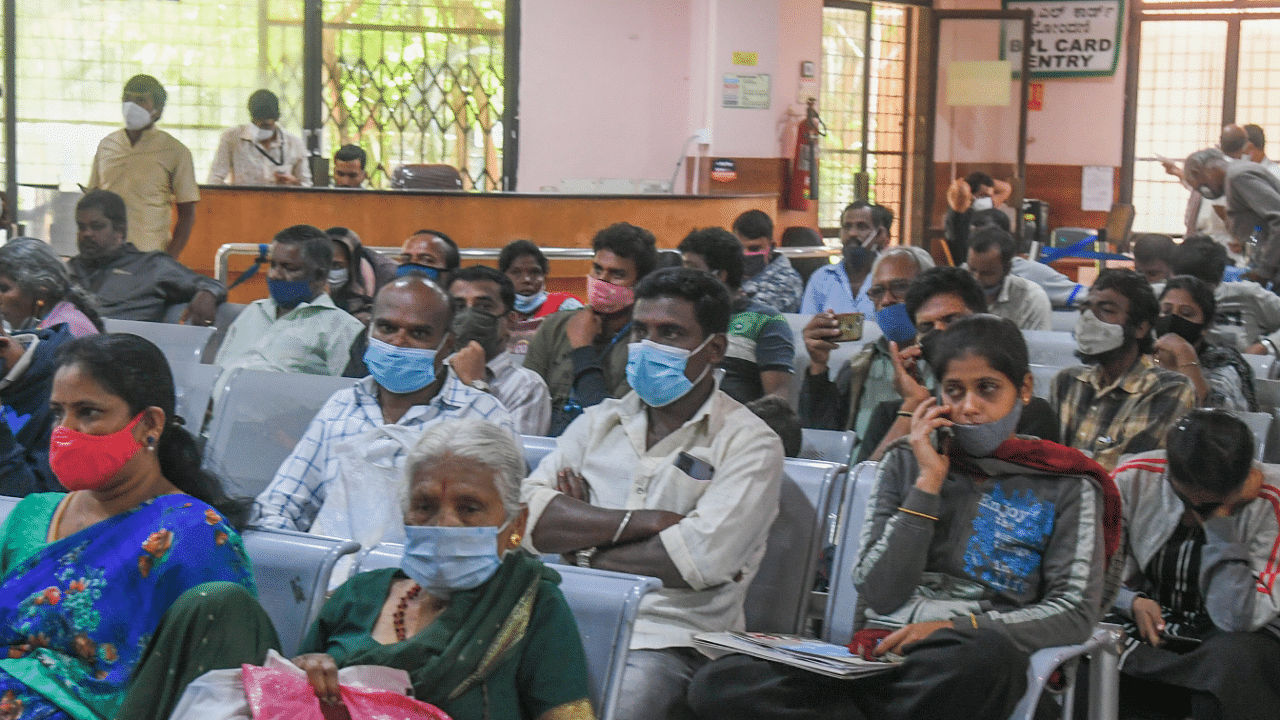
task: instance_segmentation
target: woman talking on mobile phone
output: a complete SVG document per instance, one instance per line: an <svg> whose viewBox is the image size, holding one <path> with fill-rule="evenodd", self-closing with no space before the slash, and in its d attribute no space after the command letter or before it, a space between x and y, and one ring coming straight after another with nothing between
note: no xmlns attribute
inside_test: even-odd
<svg viewBox="0 0 1280 720"><path fill-rule="evenodd" d="M786 708L789 718L834 716L885 719L938 717L1007 718L1025 691L1029 655L1044 647L1083 643L1101 614L1107 562L1120 543L1119 495L1105 470L1079 452L1048 441L1015 436L1015 427L1034 386L1025 343L1013 322L985 314L958 319L940 334L932 356L939 398L924 402L913 412L911 433L891 446L879 466L854 577L862 609L850 649L867 657L905 656L901 664L886 672L857 680L839 680L737 655L711 663L696 677L689 696L701 718L767 718Z"/></svg>

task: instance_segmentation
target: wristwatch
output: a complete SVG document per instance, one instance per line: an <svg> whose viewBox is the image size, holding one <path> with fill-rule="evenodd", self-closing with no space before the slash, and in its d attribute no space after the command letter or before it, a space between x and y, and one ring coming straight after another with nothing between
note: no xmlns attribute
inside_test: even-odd
<svg viewBox="0 0 1280 720"><path fill-rule="evenodd" d="M591 568L591 560L598 550L598 547L590 547L576 552L576 563L579 567L586 568Z"/></svg>
<svg viewBox="0 0 1280 720"><path fill-rule="evenodd" d="M491 386L485 380L477 379L469 383L470 386L482 392L491 393Z"/></svg>

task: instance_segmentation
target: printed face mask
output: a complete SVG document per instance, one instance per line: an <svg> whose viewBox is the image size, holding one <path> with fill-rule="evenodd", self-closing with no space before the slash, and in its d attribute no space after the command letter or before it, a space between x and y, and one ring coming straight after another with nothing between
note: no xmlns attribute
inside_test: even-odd
<svg viewBox="0 0 1280 720"><path fill-rule="evenodd" d="M51 433L49 460L50 466L63 486L72 491L99 489L120 472L124 465L144 446L133 437L132 432L143 416L140 412L129 424L119 431L105 435L94 435L72 430L64 426L56 427Z"/></svg>
<svg viewBox="0 0 1280 720"><path fill-rule="evenodd" d="M479 343L484 350L487 358L491 359L502 350L499 334L500 317L473 307L467 307L456 312L451 327L456 338L456 348L461 349L473 340Z"/></svg>
<svg viewBox="0 0 1280 720"><path fill-rule="evenodd" d="M613 314L625 309L634 303L634 291L630 288L610 283L588 275L587 282L588 305L597 312L603 314Z"/></svg>
<svg viewBox="0 0 1280 720"><path fill-rule="evenodd" d="M124 102L122 106L122 113L126 130L140 130L144 128L152 122L152 114L140 105L132 102Z"/></svg>
<svg viewBox="0 0 1280 720"><path fill-rule="evenodd" d="M530 295L523 295L517 294L515 300L515 310L526 315L536 312L548 298L548 293L545 289L537 293Z"/></svg>
<svg viewBox="0 0 1280 720"><path fill-rule="evenodd" d="M691 350L659 344L648 339L628 344L628 360L626 371L628 382L644 402L651 407L664 407L687 395L711 368L709 362L695 380L690 380L686 374L687 363L690 357L703 349L714 335L710 335L696 348Z"/></svg>
<svg viewBox="0 0 1280 720"><path fill-rule="evenodd" d="M1153 326L1157 337L1172 333L1181 337L1193 345L1199 342L1203 335L1205 324L1193 322L1175 314L1159 316Z"/></svg>
<svg viewBox="0 0 1280 720"><path fill-rule="evenodd" d="M968 425L956 423L950 427L955 440L963 452L972 457L986 457L995 452L998 447L1016 431L1023 405L1021 398L1017 398L1013 408L1003 418L987 423Z"/></svg>
<svg viewBox="0 0 1280 720"><path fill-rule="evenodd" d="M436 355L448 336L446 335L435 349L408 348L398 347L372 337L368 337L368 345L363 358L371 374L379 385L390 392L398 394L408 394L426 387L436 380L435 362Z"/></svg>
<svg viewBox="0 0 1280 720"><path fill-rule="evenodd" d="M1107 323L1097 318L1091 310L1085 310L1079 315L1073 334L1080 352L1086 355L1098 355L1122 347L1125 340L1123 326L1115 324Z"/></svg>
<svg viewBox="0 0 1280 720"><path fill-rule="evenodd" d="M406 542L401 567L406 575L434 597L448 599L453 592L474 589L490 579L501 565L496 549L499 527L486 527L405 526Z"/></svg>

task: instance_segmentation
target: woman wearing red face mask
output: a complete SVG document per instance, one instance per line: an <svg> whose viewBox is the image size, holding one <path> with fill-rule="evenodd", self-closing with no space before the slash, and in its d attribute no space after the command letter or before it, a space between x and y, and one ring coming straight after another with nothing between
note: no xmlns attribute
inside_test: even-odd
<svg viewBox="0 0 1280 720"><path fill-rule="evenodd" d="M51 437L50 466L69 492L32 494L17 505L0 530L0 643L9 650L0 662L0 713L17 718L165 717L189 680L208 669L261 661L267 647L277 642L270 623L255 602L252 568L229 518L242 519L243 511L225 497L215 478L201 471L194 440L176 421L173 377L160 350L134 335L99 335L70 342L62 348L50 400L57 424Z"/></svg>

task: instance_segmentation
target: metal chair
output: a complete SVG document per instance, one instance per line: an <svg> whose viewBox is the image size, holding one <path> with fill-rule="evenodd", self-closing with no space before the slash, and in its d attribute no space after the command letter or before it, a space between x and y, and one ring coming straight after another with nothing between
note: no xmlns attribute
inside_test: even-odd
<svg viewBox="0 0 1280 720"><path fill-rule="evenodd" d="M1241 354L1253 369L1256 379L1270 379L1272 373L1275 368L1275 357L1269 354L1265 355L1260 355L1248 353Z"/></svg>
<svg viewBox="0 0 1280 720"><path fill-rule="evenodd" d="M1075 354L1078 346L1072 334L1065 332L1024 330L1023 335L1028 347L1030 364L1049 366L1062 368L1079 365L1080 361Z"/></svg>
<svg viewBox="0 0 1280 720"><path fill-rule="evenodd" d="M397 167L392 173L391 184L394 189L437 190L455 190L460 191L464 189L461 176L458 169L446 164L408 164Z"/></svg>
<svg viewBox="0 0 1280 720"><path fill-rule="evenodd" d="M203 465L221 478L228 494L234 497L255 497L268 485L280 465L292 451L317 413L333 394L358 382L349 378L237 369L228 380L220 397L214 398L214 414L208 428Z"/></svg>
<svg viewBox="0 0 1280 720"><path fill-rule="evenodd" d="M746 630L775 633L802 633L807 620L818 560L826 538L832 495L843 483L846 466L813 460L787 459L784 464L784 477L781 490L779 513L770 529L766 551L756 575L748 589L744 604Z"/></svg>
<svg viewBox="0 0 1280 720"><path fill-rule="evenodd" d="M1034 378L1034 396L1048 399L1051 385L1053 379L1063 368L1059 366L1040 365L1032 364L1030 368Z"/></svg>
<svg viewBox="0 0 1280 720"><path fill-rule="evenodd" d="M1051 321L1052 325L1052 331L1069 333L1073 331L1078 320L1080 313L1074 310L1058 310L1056 309L1052 311Z"/></svg>
<svg viewBox="0 0 1280 720"><path fill-rule="evenodd" d="M214 333L214 328L210 327L114 319L108 318L103 321L107 332L113 334L132 334L140 336L150 341L159 347L171 365L176 362L200 363L206 346Z"/></svg>
<svg viewBox="0 0 1280 720"><path fill-rule="evenodd" d="M536 468L546 456L550 454L556 447L556 439L548 437L521 435L524 456L530 472Z"/></svg>
<svg viewBox="0 0 1280 720"><path fill-rule="evenodd" d="M660 581L654 578L558 564L555 569L561 576L560 588L574 616L582 640L587 663L592 704L601 720L612 720L620 697L622 676L626 666L634 622L644 595L661 587ZM357 571L399 566L403 545L383 543L361 557Z"/></svg>
<svg viewBox="0 0 1280 720"><path fill-rule="evenodd" d="M171 367L176 391L176 414L184 420L186 428L196 435L203 425L215 383L222 370L220 366L187 362L172 362Z"/></svg>
<svg viewBox="0 0 1280 720"><path fill-rule="evenodd" d="M307 630L317 617L325 599L331 573L339 558L356 553L361 546L353 541L289 531L273 530L247 530L241 534L245 548L254 566L259 601L273 622L281 642L281 652L287 657L295 656Z"/></svg>
<svg viewBox="0 0 1280 720"><path fill-rule="evenodd" d="M17 497L4 496L0 496L0 526L3 526L4 522L8 516L21 499Z"/></svg>
<svg viewBox="0 0 1280 720"><path fill-rule="evenodd" d="M800 454L800 458L845 464L849 462L852 449L856 440L856 433L852 431L837 431L802 428L802 448Z"/></svg>
<svg viewBox="0 0 1280 720"><path fill-rule="evenodd" d="M1274 419L1270 412L1249 412L1239 411L1232 413L1246 423L1254 435L1255 441L1255 459L1261 462L1270 462L1268 451L1272 426Z"/></svg>

